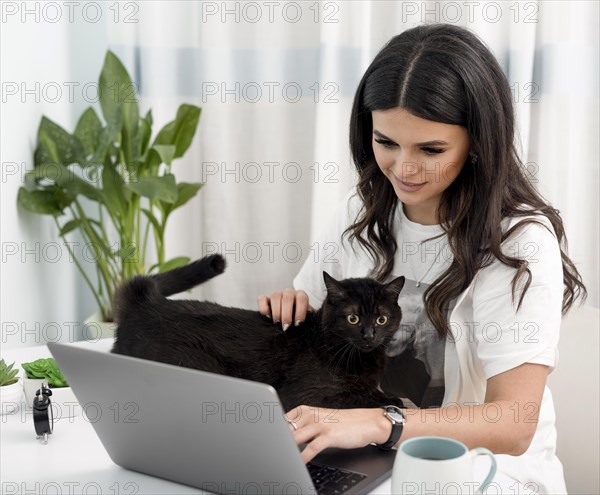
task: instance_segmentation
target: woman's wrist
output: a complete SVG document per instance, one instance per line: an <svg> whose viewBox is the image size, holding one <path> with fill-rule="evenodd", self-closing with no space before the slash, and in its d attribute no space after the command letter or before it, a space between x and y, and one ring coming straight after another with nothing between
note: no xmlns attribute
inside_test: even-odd
<svg viewBox="0 0 600 495"><path fill-rule="evenodd" d="M372 413L373 418L368 423L373 425L372 443L377 444L383 444L388 441L390 437L392 429L392 424L389 419L384 416L384 412L383 408L376 408L368 410Z"/></svg>

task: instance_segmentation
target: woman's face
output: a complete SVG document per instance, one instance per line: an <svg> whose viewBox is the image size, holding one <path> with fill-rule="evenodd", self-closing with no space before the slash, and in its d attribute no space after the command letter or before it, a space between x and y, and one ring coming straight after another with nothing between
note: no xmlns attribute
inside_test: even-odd
<svg viewBox="0 0 600 495"><path fill-rule="evenodd" d="M386 177L390 180L399 199L404 205L404 212L411 221L427 225L437 224L436 211L443 191L454 181L461 171L469 152L470 144L466 128L422 119L400 108L372 111L373 128L372 145L377 164Z"/></svg>

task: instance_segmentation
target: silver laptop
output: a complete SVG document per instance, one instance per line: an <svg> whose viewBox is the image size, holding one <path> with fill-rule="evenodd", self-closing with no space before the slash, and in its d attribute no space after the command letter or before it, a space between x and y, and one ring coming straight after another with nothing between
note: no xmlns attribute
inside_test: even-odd
<svg viewBox="0 0 600 495"><path fill-rule="evenodd" d="M78 345L49 343L48 347L55 358L81 405L92 404L103 412L91 423L112 460L121 467L217 493L319 494L366 494L390 476L396 451L384 452L373 446L357 449L328 449L306 464L302 461L299 447L295 444L275 389L265 384L86 348ZM115 421L115 406L120 412Z"/></svg>

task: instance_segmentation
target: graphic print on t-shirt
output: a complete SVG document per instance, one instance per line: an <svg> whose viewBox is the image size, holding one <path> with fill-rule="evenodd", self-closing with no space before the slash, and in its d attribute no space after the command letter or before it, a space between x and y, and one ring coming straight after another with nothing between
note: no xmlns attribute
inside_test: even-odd
<svg viewBox="0 0 600 495"><path fill-rule="evenodd" d="M414 280L407 279L398 300L400 306L402 310L402 319L400 327L387 349L388 360L380 387L386 394L410 400L419 408L440 407L445 393L444 373L445 345L446 339L440 338L433 324L427 315L423 301L423 293L429 284L420 283L418 288Z"/></svg>

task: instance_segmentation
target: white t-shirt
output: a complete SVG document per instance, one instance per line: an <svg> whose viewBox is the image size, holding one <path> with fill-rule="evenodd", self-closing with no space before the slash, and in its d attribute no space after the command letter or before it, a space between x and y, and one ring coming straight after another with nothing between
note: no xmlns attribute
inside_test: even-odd
<svg viewBox="0 0 600 495"><path fill-rule="evenodd" d="M402 275L407 279L398 299L403 315L401 324L388 351L389 361L380 388L389 394L403 399L407 407L443 407L454 404L471 405L484 403L486 379L527 362L549 365L553 370L559 360L557 347L561 318L563 278L559 246L554 235L541 226L530 224L502 244L503 253L528 260L533 278L518 313L511 304L511 281L516 270L495 260L492 264L478 271L469 287L451 302L447 313L452 334L441 340L424 310L423 291L449 267L453 257L443 230L439 225L422 225L408 220L399 200L394 219L394 231L398 245L392 272L386 282ZM303 289L308 295L311 306L320 307L326 294L322 271L338 279L370 276L374 266L372 256L355 241L350 246L347 236L341 239L341 233L354 222L361 206L360 199L353 188L345 197L316 241L316 245L293 282L294 289ZM546 387L543 396L536 433L527 452L520 456L496 455L499 470L538 493L566 493L562 466L555 454L556 438L554 407L550 390ZM524 217L502 221L504 231ZM519 300L522 284L520 280L515 300ZM551 227L546 217L535 217ZM422 245L421 241L443 234ZM495 410L489 412L490 420L494 419ZM490 462L482 456L476 462Z"/></svg>

